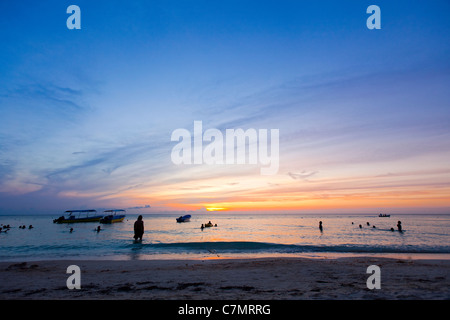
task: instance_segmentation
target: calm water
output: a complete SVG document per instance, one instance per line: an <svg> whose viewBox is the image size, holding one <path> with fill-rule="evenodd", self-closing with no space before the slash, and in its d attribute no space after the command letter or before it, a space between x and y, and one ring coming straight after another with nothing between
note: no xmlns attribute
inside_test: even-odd
<svg viewBox="0 0 450 320"><path fill-rule="evenodd" d="M194 215L188 223L176 223L176 215L144 215L145 231L143 243L133 243L133 224L137 216L128 214L124 222L100 226L104 229L98 233L94 230L99 223L53 224L51 216L0 216L0 224L12 226L9 231L0 233L0 261L40 260L47 259L158 259L236 258L278 256L332 257L354 255L392 255L416 258L423 257L450 258L450 215L393 215L389 218L381 218L374 215L274 215L240 215L225 213L207 215L203 214ZM396 228L397 220L401 220L404 233L390 231L391 226ZM200 225L209 221L219 226L201 230ZM20 229L19 225L33 225L34 229ZM323 233L318 229L319 221L323 221ZM70 233L71 226L75 230Z"/></svg>

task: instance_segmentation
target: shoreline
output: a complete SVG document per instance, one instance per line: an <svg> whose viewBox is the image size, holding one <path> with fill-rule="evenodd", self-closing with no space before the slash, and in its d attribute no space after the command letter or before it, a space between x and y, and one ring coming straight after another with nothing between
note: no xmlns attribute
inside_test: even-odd
<svg viewBox="0 0 450 320"><path fill-rule="evenodd" d="M52 260L15 262L0 262L1 277L0 300L64 300L69 299L98 300L120 299L135 300L368 300L377 299L400 300L450 300L450 260L405 259L367 256L331 258L275 257L255 258L211 258L188 260ZM366 282L371 275L366 269L371 265L380 266L380 275L381 289L368 290ZM71 275L66 272L69 265L76 265L80 267L80 279L81 289L68 289L66 282Z"/></svg>
<svg viewBox="0 0 450 320"><path fill-rule="evenodd" d="M369 258L409 260L450 260L450 253L379 253L381 252L372 253L366 252L362 253L340 252L316 252L294 253L262 253L254 254L248 253L236 254L218 253L214 251L210 251L209 253L175 254L143 254L133 255L129 254L97 256L91 256L87 255L76 257L61 257L57 258L51 257L47 258L37 257L17 257L10 259L0 260L0 263L36 262L55 261L159 261L157 260L166 261L171 260L176 261L223 260L242 260L265 259L326 259L330 260L334 259L351 258Z"/></svg>

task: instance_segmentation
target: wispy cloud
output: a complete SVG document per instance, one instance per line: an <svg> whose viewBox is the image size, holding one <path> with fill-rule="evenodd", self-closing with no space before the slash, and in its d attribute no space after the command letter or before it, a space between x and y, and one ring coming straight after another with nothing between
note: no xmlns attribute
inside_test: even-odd
<svg viewBox="0 0 450 320"><path fill-rule="evenodd" d="M132 210L137 209L135 210L142 209L147 209L152 207L149 205L146 205L142 206L137 206L126 208Z"/></svg>
<svg viewBox="0 0 450 320"><path fill-rule="evenodd" d="M21 84L12 89L6 90L0 93L0 98L7 99L12 99L16 100L29 101L41 108L52 109L56 112L60 112L65 109L68 109L72 111L79 111L85 108L85 106L82 101L83 95L82 90L75 89L67 87L63 87L49 83L45 84L33 83Z"/></svg>

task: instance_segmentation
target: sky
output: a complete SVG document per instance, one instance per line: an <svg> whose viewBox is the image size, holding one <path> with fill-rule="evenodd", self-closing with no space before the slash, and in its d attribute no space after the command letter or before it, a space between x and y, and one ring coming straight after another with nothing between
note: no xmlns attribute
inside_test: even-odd
<svg viewBox="0 0 450 320"><path fill-rule="evenodd" d="M3 0L0 7L0 214L56 213L71 209L122 208L135 212L317 212L450 213L450 29L448 1L257 1L249 0L203 1L199 0L179 1L22 1ZM171 140L172 132L181 128L194 133L194 121L202 121L203 130L216 129L225 134L227 129L279 129L279 164L277 174L261 175L262 164L175 164L170 156L177 142ZM380 7L381 29L368 29L366 22L370 15L365 11L372 3ZM67 6L79 5L81 29L67 29Z"/></svg>

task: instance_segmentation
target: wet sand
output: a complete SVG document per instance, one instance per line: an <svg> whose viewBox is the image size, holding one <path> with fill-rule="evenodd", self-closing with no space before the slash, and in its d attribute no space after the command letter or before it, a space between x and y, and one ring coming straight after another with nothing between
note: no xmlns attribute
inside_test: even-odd
<svg viewBox="0 0 450 320"><path fill-rule="evenodd" d="M450 299L450 260L417 260L363 257L333 259L281 258L196 260L185 260L81 261L0 262L0 299L41 300L77 299L92 300L104 299L151 300L324 300L370 300L374 299L403 300L415 299L426 300L439 300ZM68 265L78 265L81 271L81 289L68 289L66 283L69 276L66 272ZM381 271L381 289L368 289L366 283L369 276L366 272L369 265L378 265Z"/></svg>

